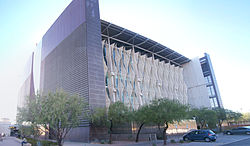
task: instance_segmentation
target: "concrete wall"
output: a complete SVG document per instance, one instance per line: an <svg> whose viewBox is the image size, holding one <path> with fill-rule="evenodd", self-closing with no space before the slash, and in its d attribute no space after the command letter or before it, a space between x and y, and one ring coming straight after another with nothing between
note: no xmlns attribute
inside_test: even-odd
<svg viewBox="0 0 250 146"><path fill-rule="evenodd" d="M183 65L183 72L184 80L187 86L188 92L188 102L191 106L198 107L210 107L210 103L207 89L203 75L202 70L199 59L198 57L191 60L191 61Z"/></svg>

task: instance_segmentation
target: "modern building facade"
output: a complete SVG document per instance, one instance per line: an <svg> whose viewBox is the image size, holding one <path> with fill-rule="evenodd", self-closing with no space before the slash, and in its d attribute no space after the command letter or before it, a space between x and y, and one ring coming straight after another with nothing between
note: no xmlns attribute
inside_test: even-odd
<svg viewBox="0 0 250 146"><path fill-rule="evenodd" d="M223 106L219 90L215 75L211 61L209 54L205 53L204 56L205 57L200 58L200 62L202 67L203 74L205 78L206 84L208 90L210 102L211 103L211 107L218 107L223 108Z"/></svg>
<svg viewBox="0 0 250 146"><path fill-rule="evenodd" d="M23 107L23 106L26 102L26 97L32 98L32 94L33 96L35 92L34 85L34 76L33 69L34 63L33 65L34 59L34 52L32 52L32 54L28 60L25 66L25 67L22 80L22 85L20 89L19 90L18 97L18 101L17 106L19 107Z"/></svg>
<svg viewBox="0 0 250 146"><path fill-rule="evenodd" d="M28 92L21 92L19 99L27 95L33 96L37 90L43 94L60 89L73 94L78 94L87 100L91 108L102 107L107 107L111 104L117 101L122 101L132 109L136 109L143 105L148 104L151 100L159 98L165 98L177 100L184 104L189 104L195 107L210 107L209 96L202 69L199 58L190 59L169 48L141 35L100 19L98 0L73 0L70 4L58 18L45 34L32 55L31 64L21 91L30 91ZM81 119L82 123L79 127L72 130L69 134L68 139L79 141L88 141L92 139L94 134L87 121Z"/></svg>

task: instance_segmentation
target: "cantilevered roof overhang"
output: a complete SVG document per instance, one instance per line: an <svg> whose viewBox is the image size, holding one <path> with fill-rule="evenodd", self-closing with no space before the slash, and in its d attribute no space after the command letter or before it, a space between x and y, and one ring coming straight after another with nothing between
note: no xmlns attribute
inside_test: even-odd
<svg viewBox="0 0 250 146"><path fill-rule="evenodd" d="M155 59L159 59L160 61L165 60L163 61L168 62L177 66L181 66L186 63L190 61L190 59L165 46L158 43L150 39L131 31L121 27L108 22L103 20L101 20L101 29L102 37L103 41L105 39L109 40L111 44L115 43L119 46L125 46L125 48L130 48L134 47L134 48L136 52L140 51L142 55L147 54L147 56L154 56Z"/></svg>

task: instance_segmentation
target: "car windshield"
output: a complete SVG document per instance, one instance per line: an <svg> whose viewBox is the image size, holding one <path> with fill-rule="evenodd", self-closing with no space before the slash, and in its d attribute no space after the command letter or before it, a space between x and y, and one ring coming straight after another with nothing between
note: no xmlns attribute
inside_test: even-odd
<svg viewBox="0 0 250 146"><path fill-rule="evenodd" d="M213 134L215 134L213 131L209 130L208 133Z"/></svg>
<svg viewBox="0 0 250 146"><path fill-rule="evenodd" d="M246 127L240 127L232 129L233 130L239 130L246 129Z"/></svg>

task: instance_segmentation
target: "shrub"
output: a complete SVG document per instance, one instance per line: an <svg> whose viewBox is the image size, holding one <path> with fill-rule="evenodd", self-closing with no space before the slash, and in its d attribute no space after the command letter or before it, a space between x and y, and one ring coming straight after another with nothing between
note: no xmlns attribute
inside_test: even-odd
<svg viewBox="0 0 250 146"><path fill-rule="evenodd" d="M36 146L38 141L40 141L41 145L48 146L56 146L57 144L57 142L48 141L44 140L36 140L32 138L26 138L28 143L30 143L32 145Z"/></svg>
<svg viewBox="0 0 250 146"><path fill-rule="evenodd" d="M105 140L101 140L100 142L101 144L105 144Z"/></svg>
<svg viewBox="0 0 250 146"><path fill-rule="evenodd" d="M170 141L171 143L175 143L177 142L173 139L171 139Z"/></svg>
<svg viewBox="0 0 250 146"><path fill-rule="evenodd" d="M48 146L56 146L57 144L57 142L45 141L46 140L42 141L41 140L41 145Z"/></svg>
<svg viewBox="0 0 250 146"><path fill-rule="evenodd" d="M181 139L180 138L179 143L183 143L185 142Z"/></svg>
<svg viewBox="0 0 250 146"><path fill-rule="evenodd" d="M128 137L129 140L132 140L133 138L132 134L131 136L130 134Z"/></svg>
<svg viewBox="0 0 250 146"><path fill-rule="evenodd" d="M163 140L162 134L160 133L161 134L157 134L157 139L159 140Z"/></svg>
<svg viewBox="0 0 250 146"><path fill-rule="evenodd" d="M26 138L27 142L31 144L32 145L37 145L37 140L30 138Z"/></svg>

